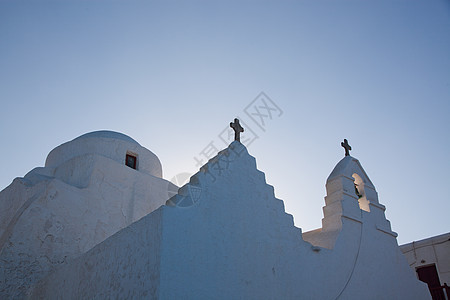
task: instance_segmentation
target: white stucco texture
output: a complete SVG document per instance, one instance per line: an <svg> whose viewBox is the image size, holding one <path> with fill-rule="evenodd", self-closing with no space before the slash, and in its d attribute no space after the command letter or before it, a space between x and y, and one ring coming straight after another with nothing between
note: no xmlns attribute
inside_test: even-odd
<svg viewBox="0 0 450 300"><path fill-rule="evenodd" d="M30 298L66 299L148 297L154 299L430 299L426 284L417 280L398 247L396 237L384 215L385 207L379 203L375 189L358 160L349 156L339 162L326 184L327 190L322 228L303 234L300 229L294 226L292 216L285 212L283 201L274 197L274 188L266 183L264 174L256 169L256 161L239 142L234 142L201 168L179 192L164 205L72 261L64 263L31 290Z"/></svg>
<svg viewBox="0 0 450 300"><path fill-rule="evenodd" d="M120 133L102 131L84 135L54 149L48 156L45 167L35 168L23 178L17 178L5 189L0 193L0 299L23 298L31 287L59 265L63 265L86 252L120 230L128 226L164 204L169 197L168 190L173 188L173 184L161 178L161 165L157 157L132 139ZM138 159L137 171L125 165L125 157L127 153L134 153Z"/></svg>
<svg viewBox="0 0 450 300"><path fill-rule="evenodd" d="M137 156L137 171L162 178L162 166L157 156L147 149L141 146L132 138L121 133L110 131L97 131L82 135L69 142L63 144L57 147L50 152L46 160L45 166L53 168L59 167L76 158L91 154L99 155L113 160L121 164L125 164L125 158L127 153Z"/></svg>

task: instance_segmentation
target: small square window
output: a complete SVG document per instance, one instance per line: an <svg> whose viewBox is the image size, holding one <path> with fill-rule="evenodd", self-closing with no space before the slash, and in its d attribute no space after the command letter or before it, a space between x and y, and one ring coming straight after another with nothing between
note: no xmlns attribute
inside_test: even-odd
<svg viewBox="0 0 450 300"><path fill-rule="evenodd" d="M126 159L125 163L127 166L131 168L136 169L137 157L133 155L127 154L126 155Z"/></svg>

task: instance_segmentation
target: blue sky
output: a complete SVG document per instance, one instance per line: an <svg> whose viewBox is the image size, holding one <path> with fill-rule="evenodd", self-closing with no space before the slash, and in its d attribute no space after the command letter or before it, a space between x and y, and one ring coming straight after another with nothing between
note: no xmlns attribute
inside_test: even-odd
<svg viewBox="0 0 450 300"><path fill-rule="evenodd" d="M0 134L3 165L0 169L0 190L9 185L14 178L23 176L34 167L43 166L47 153L60 144L87 132L104 129L119 131L129 135L159 156L163 165L164 177L170 179L181 172L194 173L199 169L194 159L213 140L222 149L218 135L237 114L258 137L248 148L269 183L275 187L276 196L284 200L287 211L294 215L296 225L306 231L320 227L326 178L343 155L340 143L346 137L353 148L351 155L359 159L377 189L380 202L387 207L386 214L401 244L450 231L450 194L446 191L450 185L450 120L450 1L355 1L15 1L0 1ZM245 109L263 90L284 113L267 121L264 132L245 114Z"/></svg>

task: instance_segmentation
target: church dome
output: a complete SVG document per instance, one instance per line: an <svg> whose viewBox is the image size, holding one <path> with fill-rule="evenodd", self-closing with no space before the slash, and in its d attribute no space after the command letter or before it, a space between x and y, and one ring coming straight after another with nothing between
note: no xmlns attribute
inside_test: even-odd
<svg viewBox="0 0 450 300"><path fill-rule="evenodd" d="M87 133L80 136L73 140L87 138L106 138L123 140L132 143L136 143L134 144L140 145L139 143L132 138L124 134L118 132L105 130L100 130L102 131L96 131Z"/></svg>
<svg viewBox="0 0 450 300"><path fill-rule="evenodd" d="M48 154L45 165L47 167L55 168L72 159L87 155L98 155L106 157L115 161L121 164L127 165L138 171L161 178L162 176L162 166L157 156L147 149L143 147L136 141L132 138L124 134L117 132L104 130L87 133L80 136L55 148Z"/></svg>

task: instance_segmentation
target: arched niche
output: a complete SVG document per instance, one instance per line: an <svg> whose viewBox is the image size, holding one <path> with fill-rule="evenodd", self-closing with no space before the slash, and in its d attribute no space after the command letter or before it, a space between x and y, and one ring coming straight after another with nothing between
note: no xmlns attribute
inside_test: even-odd
<svg viewBox="0 0 450 300"><path fill-rule="evenodd" d="M369 202L367 199L366 194L364 188L364 182L362 178L356 173L355 172L352 176L354 179L355 193L357 196L360 209L365 211L370 212Z"/></svg>

